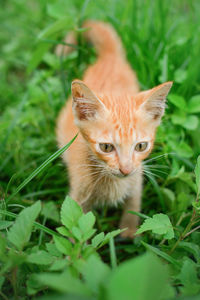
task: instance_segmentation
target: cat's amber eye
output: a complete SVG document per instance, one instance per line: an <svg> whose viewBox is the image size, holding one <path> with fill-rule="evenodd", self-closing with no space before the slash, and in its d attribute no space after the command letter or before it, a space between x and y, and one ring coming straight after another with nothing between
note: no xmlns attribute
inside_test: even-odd
<svg viewBox="0 0 200 300"><path fill-rule="evenodd" d="M109 153L113 151L114 150L114 146L112 144L104 143L100 143L99 146L102 152Z"/></svg>
<svg viewBox="0 0 200 300"><path fill-rule="evenodd" d="M142 142L137 144L136 143L135 150L138 152L142 152L146 150L148 145L148 143L146 142Z"/></svg>

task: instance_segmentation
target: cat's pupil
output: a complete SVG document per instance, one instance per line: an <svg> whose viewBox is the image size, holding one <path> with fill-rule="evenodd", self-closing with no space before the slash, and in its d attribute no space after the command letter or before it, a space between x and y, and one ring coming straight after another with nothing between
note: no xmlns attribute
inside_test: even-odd
<svg viewBox="0 0 200 300"><path fill-rule="evenodd" d="M141 142L143 143L138 143L135 148L136 151L141 152L145 150L146 150L148 143L146 142Z"/></svg>
<svg viewBox="0 0 200 300"><path fill-rule="evenodd" d="M102 143L100 144L99 144L101 151L108 153L113 151L114 150L114 146L112 144Z"/></svg>

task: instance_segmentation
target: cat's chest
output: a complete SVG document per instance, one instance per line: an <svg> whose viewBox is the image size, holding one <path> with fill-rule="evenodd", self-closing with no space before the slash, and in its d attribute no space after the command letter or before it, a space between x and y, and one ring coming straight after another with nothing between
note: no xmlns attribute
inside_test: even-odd
<svg viewBox="0 0 200 300"><path fill-rule="evenodd" d="M115 205L119 203L124 201L127 197L131 195L134 187L134 179L133 177L131 178L124 179L112 178L104 178L101 180L99 180L98 184L94 185L93 190L93 192L91 196L92 199L91 199L94 204L102 204L102 203L110 205Z"/></svg>

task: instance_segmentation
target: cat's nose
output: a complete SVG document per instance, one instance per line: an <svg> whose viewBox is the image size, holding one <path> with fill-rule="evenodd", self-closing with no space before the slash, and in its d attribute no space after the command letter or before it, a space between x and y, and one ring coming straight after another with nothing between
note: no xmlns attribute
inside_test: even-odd
<svg viewBox="0 0 200 300"><path fill-rule="evenodd" d="M125 176L129 175L132 171L134 169L130 166L121 166L119 169L120 172Z"/></svg>

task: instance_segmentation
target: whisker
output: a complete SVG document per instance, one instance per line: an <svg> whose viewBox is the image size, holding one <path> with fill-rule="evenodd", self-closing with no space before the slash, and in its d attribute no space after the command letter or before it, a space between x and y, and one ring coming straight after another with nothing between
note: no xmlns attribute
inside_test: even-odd
<svg viewBox="0 0 200 300"><path fill-rule="evenodd" d="M170 152L172 153L167 153L160 155L157 156L152 158L145 161L145 163L147 163L151 161L161 159L163 157L170 155L176 155L176 153Z"/></svg>
<svg viewBox="0 0 200 300"><path fill-rule="evenodd" d="M150 168L146 166L146 168L144 165L144 170L150 171L153 170L160 173L167 175L170 173L165 172L155 168Z"/></svg>
<svg viewBox="0 0 200 300"><path fill-rule="evenodd" d="M149 177L148 175L151 175L159 178L162 179L162 177L157 174L151 172L146 170L143 170L143 173Z"/></svg>

